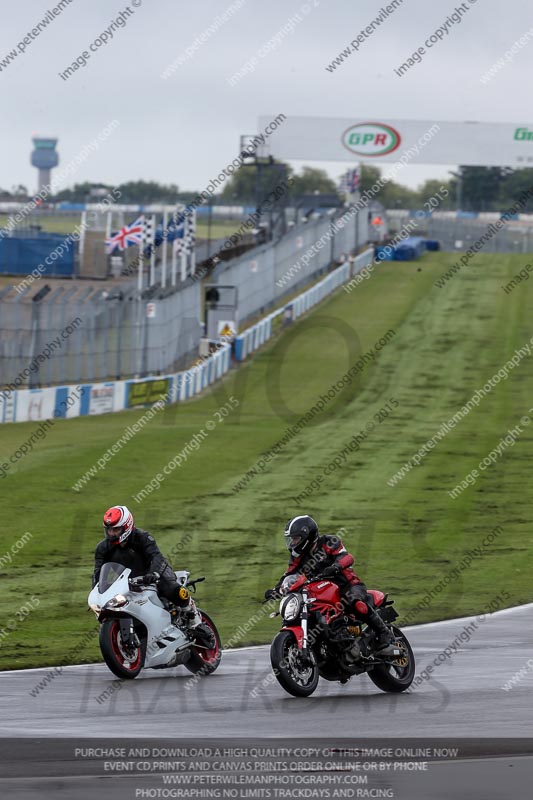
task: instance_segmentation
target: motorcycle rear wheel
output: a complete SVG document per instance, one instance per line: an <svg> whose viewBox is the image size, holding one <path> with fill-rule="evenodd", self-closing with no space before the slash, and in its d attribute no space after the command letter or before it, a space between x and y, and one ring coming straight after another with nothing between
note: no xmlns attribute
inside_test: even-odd
<svg viewBox="0 0 533 800"><path fill-rule="evenodd" d="M415 676L415 671L416 667L414 655L409 642L406 637L399 628L392 626L392 630L397 644L402 651L402 655L398 660L398 664L394 665L393 661L389 664L379 664L368 672L369 677L375 685L383 691L397 693L402 692L409 688ZM406 659L408 663L401 663L405 661Z"/></svg>
<svg viewBox="0 0 533 800"><path fill-rule="evenodd" d="M272 667L276 678L285 691L296 697L308 697L315 691L319 680L319 670L313 655L310 655L314 662L310 665L301 665L301 651L298 646L296 639L293 633L287 630L282 630L276 636L272 642L270 654Z"/></svg>
<svg viewBox="0 0 533 800"><path fill-rule="evenodd" d="M104 660L111 671L118 677L124 679L132 679L136 677L142 669L144 662L143 652L141 646L137 646L133 649L126 648L123 643L121 634L119 621L116 619L105 619L100 628L99 641L100 647Z"/></svg>

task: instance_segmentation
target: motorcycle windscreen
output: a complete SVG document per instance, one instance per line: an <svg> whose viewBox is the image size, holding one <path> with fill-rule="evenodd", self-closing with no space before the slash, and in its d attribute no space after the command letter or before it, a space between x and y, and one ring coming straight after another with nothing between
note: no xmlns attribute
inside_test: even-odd
<svg viewBox="0 0 533 800"><path fill-rule="evenodd" d="M111 587L124 571L124 565L113 562L108 562L103 565L101 569L98 584L98 589L101 595L103 594Z"/></svg>

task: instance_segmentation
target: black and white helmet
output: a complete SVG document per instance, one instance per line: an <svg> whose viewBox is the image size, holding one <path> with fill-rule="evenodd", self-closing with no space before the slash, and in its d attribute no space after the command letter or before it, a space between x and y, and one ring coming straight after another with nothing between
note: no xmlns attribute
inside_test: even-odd
<svg viewBox="0 0 533 800"><path fill-rule="evenodd" d="M319 535L318 526L314 519L307 515L303 515L292 518L288 521L285 527L284 535L287 548L293 557L301 556L305 552L310 549L317 540Z"/></svg>

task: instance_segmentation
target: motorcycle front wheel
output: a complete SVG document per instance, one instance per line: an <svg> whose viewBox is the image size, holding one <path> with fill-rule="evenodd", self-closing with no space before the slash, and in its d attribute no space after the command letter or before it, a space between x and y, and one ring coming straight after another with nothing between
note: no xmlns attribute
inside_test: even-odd
<svg viewBox="0 0 533 800"><path fill-rule="evenodd" d="M414 655L408 640L399 628L392 626L392 630L395 638L395 644L401 652L400 656L386 664L379 664L368 672L368 676L377 687L384 691L397 693L405 691L411 684L415 676L415 660Z"/></svg>
<svg viewBox="0 0 533 800"><path fill-rule="evenodd" d="M106 619L101 625L99 637L100 648L104 659L110 670L118 677L124 679L133 679L140 673L144 661L141 645L130 648L123 643L118 619Z"/></svg>
<svg viewBox="0 0 533 800"><path fill-rule="evenodd" d="M220 636L215 624L207 614L199 609L202 618L202 622L210 628L215 637L215 647L210 650L200 646L192 647L190 657L185 663L185 667L194 674L200 674L205 675L212 674L218 667L220 663L222 653Z"/></svg>
<svg viewBox="0 0 533 800"><path fill-rule="evenodd" d="M290 694L297 697L306 697L311 695L317 687L319 679L319 671L314 656L310 652L311 662L304 661L302 652L298 646L296 639L293 633L287 630L282 630L277 634L272 643L270 654L273 671L276 678L282 687Z"/></svg>

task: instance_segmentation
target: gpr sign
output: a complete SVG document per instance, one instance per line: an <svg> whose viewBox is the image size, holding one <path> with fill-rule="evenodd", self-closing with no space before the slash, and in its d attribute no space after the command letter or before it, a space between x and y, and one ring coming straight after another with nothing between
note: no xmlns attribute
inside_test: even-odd
<svg viewBox="0 0 533 800"><path fill-rule="evenodd" d="M389 154L398 148L401 142L401 137L398 131L390 126L380 123L360 123L349 128L345 131L342 137L342 142L345 147L353 153L358 155L370 157L377 157Z"/></svg>
<svg viewBox="0 0 533 800"><path fill-rule="evenodd" d="M399 120L380 115L374 118L366 116L337 118L333 117L287 116L283 124L269 138L271 155L280 160L356 162L382 164L396 164L408 153L409 164L423 164L520 167L526 162L533 161L533 124L527 120L498 123L465 121ZM271 121L271 116L259 117L259 129L263 128Z"/></svg>

